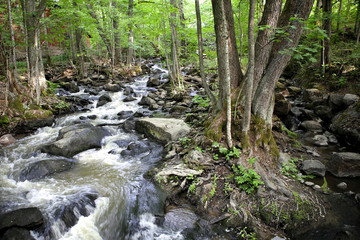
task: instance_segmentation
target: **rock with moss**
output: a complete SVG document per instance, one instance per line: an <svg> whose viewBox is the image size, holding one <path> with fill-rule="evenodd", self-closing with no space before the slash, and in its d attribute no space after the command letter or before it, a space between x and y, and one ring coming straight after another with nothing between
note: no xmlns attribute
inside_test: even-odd
<svg viewBox="0 0 360 240"><path fill-rule="evenodd" d="M166 143L170 141L173 141L185 136L190 132L190 128L183 120L171 118L150 118L146 117L135 122L135 130L141 133L143 133L148 137L152 138L161 143Z"/></svg>

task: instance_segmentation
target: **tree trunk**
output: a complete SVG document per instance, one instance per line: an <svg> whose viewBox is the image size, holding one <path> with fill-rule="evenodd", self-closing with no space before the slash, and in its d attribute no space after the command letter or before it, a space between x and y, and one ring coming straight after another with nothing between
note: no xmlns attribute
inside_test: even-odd
<svg viewBox="0 0 360 240"><path fill-rule="evenodd" d="M127 61L127 65L131 65L132 62L134 57L134 36L132 24L130 24L132 23L128 24L128 28L129 32L128 37L128 46ZM130 20L133 16L134 0L129 0L128 11L128 16Z"/></svg>
<svg viewBox="0 0 360 240"><path fill-rule="evenodd" d="M265 68L261 66L264 70L260 80L258 84L253 86L255 87L254 92L255 92L252 105L252 112L259 118L263 120L267 124L271 126L274 102L274 93L275 85L291 57L290 55L283 52L285 50L289 50L296 46L297 46L302 33L303 21L307 19L310 13L314 0L287 0L279 20L277 27L287 31L286 37L280 37L277 42L274 42L272 47L271 54ZM261 45L257 45L256 48L261 47ZM255 68L255 72L257 72L258 68Z"/></svg>
<svg viewBox="0 0 360 240"><path fill-rule="evenodd" d="M198 47L199 65L201 78L203 87L204 87L206 93L210 100L211 100L212 106L216 106L216 99L210 89L206 79L204 67L203 51L203 47L202 28L202 22L201 17L199 0L195 0L195 4L197 23L197 29Z"/></svg>
<svg viewBox="0 0 360 240"><path fill-rule="evenodd" d="M121 55L121 42L119 26L119 22L117 16L114 16L112 20L113 25L114 37L114 64L117 65L120 63L121 63L122 56ZM117 11L119 10L115 1L114 2L113 0L112 5Z"/></svg>
<svg viewBox="0 0 360 240"><path fill-rule="evenodd" d="M357 8L356 19L354 31L356 37L356 41L357 45L359 43L360 35L360 0L358 0L357 3Z"/></svg>
<svg viewBox="0 0 360 240"><path fill-rule="evenodd" d="M336 31L339 32L340 28L341 17L342 7L342 0L339 0L339 5L337 15L337 20Z"/></svg>
<svg viewBox="0 0 360 240"><path fill-rule="evenodd" d="M332 5L332 1L330 0L323 0L323 28L325 31L328 37L323 40L322 63L325 66L330 64L330 50L331 26Z"/></svg>
<svg viewBox="0 0 360 240"><path fill-rule="evenodd" d="M248 57L248 67L246 76L245 91L245 97L244 112L242 122L242 144L243 148L248 148L249 146L248 132L250 128L251 112L251 107L253 87L254 78L255 60L255 45L254 26L255 10L256 4L255 0L250 0L249 18L248 29L248 46L249 50Z"/></svg>
<svg viewBox="0 0 360 240"><path fill-rule="evenodd" d="M217 56L218 68L218 72L219 76L225 76L226 61L230 63L230 77L231 89L235 89L237 87L242 83L243 77L242 72L240 68L240 64L239 60L234 27L234 22L231 1L229 0L212 0L213 11L214 19L214 25L216 37ZM225 85L222 81L224 80L220 78L219 87L219 102L217 110L218 111L222 109L226 106L226 102ZM229 38L225 39L220 35L224 30L220 28L226 26L225 32ZM226 44L229 50L229 55L225 54L225 46ZM226 56L229 59L225 59Z"/></svg>
<svg viewBox="0 0 360 240"><path fill-rule="evenodd" d="M8 20L10 36L11 46L9 66L10 74L11 75L9 79L9 90L12 91L15 89L17 89L17 77L16 58L16 45L14 33L13 29L11 4L11 0L7 0L7 4Z"/></svg>
<svg viewBox="0 0 360 240"><path fill-rule="evenodd" d="M42 58L40 43L40 19L45 9L47 0L41 0L37 6L35 0L22 0L23 11L25 15L26 30L27 42L27 53L29 61L29 81L30 85L36 94L36 103L40 104L41 91L46 88L46 81L44 73L44 68Z"/></svg>

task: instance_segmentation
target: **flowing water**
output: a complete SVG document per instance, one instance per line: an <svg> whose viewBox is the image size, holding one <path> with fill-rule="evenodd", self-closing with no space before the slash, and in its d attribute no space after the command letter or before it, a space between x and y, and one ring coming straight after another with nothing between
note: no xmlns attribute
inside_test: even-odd
<svg viewBox="0 0 360 240"><path fill-rule="evenodd" d="M1 212L22 207L33 206L38 207L45 217L47 224L45 231L47 235L31 232L38 239L84 240L99 239L159 239L166 240L183 238L179 231L163 228L156 224L157 216L163 214L164 194L152 183L145 179L143 175L154 166L161 156L162 146L141 137L133 133L126 133L118 126L123 120L117 120L117 112L128 110L135 112L141 108L137 103L147 90L146 85L149 76L138 77L131 86L137 94L137 100L132 102L123 102L124 97L123 92L109 93L113 101L103 106L96 108L97 99L103 92L96 97L90 107L90 111L70 115L57 119L54 126L41 128L36 133L19 140L14 144L3 149L0 153L0 189L1 193L0 202ZM79 153L73 157L78 161L72 169L40 180L24 181L16 181L16 174L28 163L48 158L48 154L41 153L39 149L55 140L60 129L78 122L80 116L97 115L97 119L87 121L94 125L103 125L112 135L104 138L100 149L92 149ZM80 220L71 228L67 227L65 222L55 217L58 210L72 203L81 201L87 203L89 196L98 195L95 204L86 204L85 208L89 215L84 217L79 209L75 208L74 213ZM147 142L150 146L150 150L135 156L123 156L119 153L126 148L127 144L118 144L134 142L139 140ZM82 91L76 95L86 94Z"/></svg>

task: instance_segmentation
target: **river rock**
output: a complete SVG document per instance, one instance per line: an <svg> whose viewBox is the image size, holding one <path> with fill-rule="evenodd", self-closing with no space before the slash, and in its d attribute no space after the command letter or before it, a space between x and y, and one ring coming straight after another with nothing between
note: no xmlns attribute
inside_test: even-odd
<svg viewBox="0 0 360 240"><path fill-rule="evenodd" d="M160 79L160 75L156 75L152 77L151 76L147 83L147 87L156 87L160 85L161 84Z"/></svg>
<svg viewBox="0 0 360 240"><path fill-rule="evenodd" d="M61 87L65 89L65 90L70 92L73 93L79 92L80 90L76 83L72 81L70 82L63 82L61 83Z"/></svg>
<svg viewBox="0 0 360 240"><path fill-rule="evenodd" d="M93 148L97 148L101 147L101 141L105 136L109 136L111 134L102 127L89 126L88 124L78 124L65 128L59 132L59 136L57 140L50 144L45 146L41 149L42 151L53 155L57 155L67 157L71 157L83 151Z"/></svg>
<svg viewBox="0 0 360 240"><path fill-rule="evenodd" d="M137 142L133 142L128 145L126 150L123 150L121 153L122 156L132 156L147 152L150 150L149 146L146 142L142 141L135 141Z"/></svg>
<svg viewBox="0 0 360 240"><path fill-rule="evenodd" d="M302 162L302 166L301 168L305 173L310 175L321 176L321 177L325 176L326 168L324 164L317 160L305 160Z"/></svg>
<svg viewBox="0 0 360 240"><path fill-rule="evenodd" d="M347 184L344 182L342 182L338 184L335 186L339 189L344 190L347 188Z"/></svg>
<svg viewBox="0 0 360 240"><path fill-rule="evenodd" d="M339 152L337 153L333 153L331 160L329 161L328 162L327 166L329 171L334 175L338 177L360 177L360 155L359 153L347 152Z"/></svg>
<svg viewBox="0 0 360 240"><path fill-rule="evenodd" d="M133 95L130 95L126 97L123 99L123 102L131 102L137 100Z"/></svg>
<svg viewBox="0 0 360 240"><path fill-rule="evenodd" d="M344 94L338 93L331 93L328 98L328 102L330 106L331 107L333 112L337 112L346 108L346 104L345 106L343 99L344 99Z"/></svg>
<svg viewBox="0 0 360 240"><path fill-rule="evenodd" d="M280 95L281 97L277 97L276 100L275 104L274 113L278 116L287 116L289 114L291 107L291 103L280 94L277 94L277 96L279 96Z"/></svg>
<svg viewBox="0 0 360 240"><path fill-rule="evenodd" d="M103 87L104 90L107 91L113 92L117 92L121 90L121 86L119 84L115 84L107 83L109 84L105 84Z"/></svg>
<svg viewBox="0 0 360 240"><path fill-rule="evenodd" d="M322 135L316 135L313 137L314 145L319 146L328 146L328 138L326 136Z"/></svg>
<svg viewBox="0 0 360 240"><path fill-rule="evenodd" d="M14 227L20 227L30 229L35 229L39 227L44 223L44 219L42 214L40 210L38 208L34 207L30 207L28 208L22 208L3 213L0 213L0 232L7 228Z"/></svg>
<svg viewBox="0 0 360 240"><path fill-rule="evenodd" d="M126 96L130 95L135 93L133 88L132 88L128 86L126 86L123 94Z"/></svg>
<svg viewBox="0 0 360 240"><path fill-rule="evenodd" d="M360 102L352 106L351 106L344 111L336 115L332 120L330 127L333 133L337 135L338 139L339 140L346 143L351 146L355 149L359 150L358 148L360 145Z"/></svg>
<svg viewBox="0 0 360 240"><path fill-rule="evenodd" d="M66 201L62 201L68 203L56 209L52 215L55 221L60 219L64 223L67 228L70 228L76 224L81 216L89 216L91 212L96 206L95 201L98 197L98 194L94 191L90 192L80 192L72 195L66 196Z"/></svg>
<svg viewBox="0 0 360 240"><path fill-rule="evenodd" d="M213 166L213 158L198 150L191 150L189 153L184 156L183 160L186 164L192 168L197 169L202 169L211 168L209 167Z"/></svg>
<svg viewBox="0 0 360 240"><path fill-rule="evenodd" d="M96 106L97 107L99 107L105 105L107 103L112 101L111 97L107 94L105 94L101 96L100 97Z"/></svg>
<svg viewBox="0 0 360 240"><path fill-rule="evenodd" d="M26 167L21 171L18 179L21 181L37 179L43 178L45 177L53 174L62 172L70 169L75 165L76 161L72 159L61 158L59 159L46 159L38 161L32 163Z"/></svg>
<svg viewBox="0 0 360 240"><path fill-rule="evenodd" d="M190 128L183 120L170 118L150 118L146 117L135 122L135 130L146 135L151 138L153 138L158 141L162 143L168 143L166 142L177 140L177 139L186 135L190 132Z"/></svg>
<svg viewBox="0 0 360 240"><path fill-rule="evenodd" d="M122 111L117 114L119 117L119 119L125 119L131 117L133 115L133 111L124 111L126 110Z"/></svg>
<svg viewBox="0 0 360 240"><path fill-rule="evenodd" d="M359 96L354 94L345 94L343 100L344 104L347 106L353 105L354 104L358 102L359 100Z"/></svg>
<svg viewBox="0 0 360 240"><path fill-rule="evenodd" d="M154 99L153 99L147 96L143 96L139 103L137 104L145 106L150 106L157 103L156 102Z"/></svg>
<svg viewBox="0 0 360 240"><path fill-rule="evenodd" d="M184 114L190 111L191 111L188 107L182 106L174 106L170 109L170 113L175 114Z"/></svg>
<svg viewBox="0 0 360 240"><path fill-rule="evenodd" d="M8 229L4 234L1 239L4 240L35 240L34 236L33 238L29 230L27 229L15 227L11 227L13 228Z"/></svg>
<svg viewBox="0 0 360 240"><path fill-rule="evenodd" d="M303 97L304 101L308 102L312 102L321 101L323 97L323 95L320 91L320 90L313 88L311 89L306 89L303 94Z"/></svg>
<svg viewBox="0 0 360 240"><path fill-rule="evenodd" d="M0 146L7 146L16 142L16 139L10 134L6 134L0 137Z"/></svg>
<svg viewBox="0 0 360 240"><path fill-rule="evenodd" d="M182 231L186 229L191 229L196 227L196 224L199 219L199 218L194 212L189 209L181 208L174 208L167 212L165 215L163 226L166 229L170 229L175 232L180 231Z"/></svg>
<svg viewBox="0 0 360 240"><path fill-rule="evenodd" d="M313 131L317 132L322 131L322 127L320 123L316 121L312 120L308 120L303 122L302 121L301 126L304 128L309 131Z"/></svg>

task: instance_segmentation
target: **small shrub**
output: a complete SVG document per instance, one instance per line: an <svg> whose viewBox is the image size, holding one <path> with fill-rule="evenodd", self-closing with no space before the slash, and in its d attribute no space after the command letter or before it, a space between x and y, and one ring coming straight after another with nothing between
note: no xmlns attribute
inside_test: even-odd
<svg viewBox="0 0 360 240"><path fill-rule="evenodd" d="M260 180L261 176L253 169L248 169L241 165L233 165L232 168L235 174L234 177L235 182L239 188L243 190L247 193L249 194L253 193L257 190L260 185L264 184L264 182Z"/></svg>

